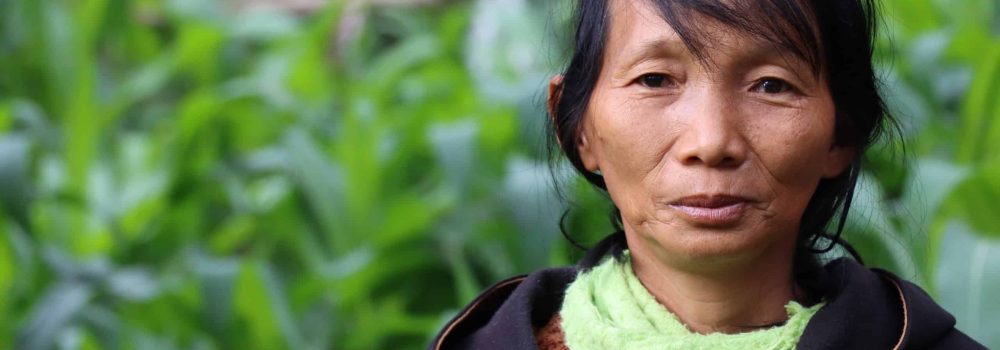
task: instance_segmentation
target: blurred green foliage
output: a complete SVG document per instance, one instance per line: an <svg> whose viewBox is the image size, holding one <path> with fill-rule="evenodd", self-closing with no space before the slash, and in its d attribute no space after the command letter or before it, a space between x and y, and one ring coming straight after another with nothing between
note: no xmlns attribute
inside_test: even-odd
<svg viewBox="0 0 1000 350"><path fill-rule="evenodd" d="M0 349L358 349L422 347L446 319L494 280L547 266L571 263L581 255L558 235L559 216L567 209L566 226L577 240L590 244L609 232L607 199L580 182L563 164L552 167L544 146L542 96L546 80L564 63L571 24L566 1L361 1L317 6L309 1L0 0L0 300ZM878 47L889 101L902 123L906 153L895 143L871 151L846 236L873 265L885 267L924 286L958 317L960 327L991 347L1000 347L1000 302L991 297L1000 293L1000 163L1000 9L994 0L886 0L886 33Z"/></svg>

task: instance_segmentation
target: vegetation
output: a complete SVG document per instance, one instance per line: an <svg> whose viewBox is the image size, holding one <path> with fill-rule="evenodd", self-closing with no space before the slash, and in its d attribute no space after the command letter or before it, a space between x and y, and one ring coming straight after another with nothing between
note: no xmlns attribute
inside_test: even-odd
<svg viewBox="0 0 1000 350"><path fill-rule="evenodd" d="M581 254L558 234L559 215L569 208L566 226L576 239L588 245L609 232L606 200L557 162L550 174L541 98L546 80L563 65L570 25L566 1L377 1L313 6L311 1L0 0L0 296L0 347L22 349L360 349L421 347L456 310L495 280L547 266L572 263ZM1000 197L1000 7L993 0L886 0L884 6L892 39L879 41L886 89L895 112L904 123L905 152L895 143L872 151L847 235L872 265L884 267L921 284L957 316L961 328L991 347L1000 347L1000 304L994 296L1000 293L1000 221L994 209Z"/></svg>

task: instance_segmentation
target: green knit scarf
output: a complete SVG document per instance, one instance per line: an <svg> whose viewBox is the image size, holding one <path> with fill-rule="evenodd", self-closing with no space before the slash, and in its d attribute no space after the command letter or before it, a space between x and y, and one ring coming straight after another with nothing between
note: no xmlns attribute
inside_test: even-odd
<svg viewBox="0 0 1000 350"><path fill-rule="evenodd" d="M634 274L628 252L621 261L609 257L599 265L580 275L568 288L560 312L566 343L570 350L605 349L794 349L810 318L822 307L823 303L807 308L791 300L785 307L790 318L781 326L735 334L715 333L704 335L690 331L671 313L654 299Z"/></svg>

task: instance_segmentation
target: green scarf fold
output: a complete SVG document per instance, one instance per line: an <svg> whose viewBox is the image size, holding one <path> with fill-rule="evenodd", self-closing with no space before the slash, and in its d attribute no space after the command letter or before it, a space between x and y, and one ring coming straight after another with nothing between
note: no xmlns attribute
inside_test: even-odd
<svg viewBox="0 0 1000 350"><path fill-rule="evenodd" d="M599 265L580 275L568 288L560 312L566 343L570 350L605 349L794 349L810 318L822 307L823 303L806 308L792 300L785 306L790 318L783 325L744 333L732 334L715 333L704 335L690 331L649 293L634 274L628 253L621 262L609 257Z"/></svg>

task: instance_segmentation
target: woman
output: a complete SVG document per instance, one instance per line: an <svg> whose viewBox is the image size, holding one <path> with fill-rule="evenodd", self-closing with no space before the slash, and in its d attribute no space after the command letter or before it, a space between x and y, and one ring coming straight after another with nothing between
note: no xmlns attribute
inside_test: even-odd
<svg viewBox="0 0 1000 350"><path fill-rule="evenodd" d="M982 348L954 327L954 319L916 286L882 270L868 268L846 257L821 265L819 256L838 240L861 166L860 156L890 122L878 91L872 67L872 44L876 27L874 5L866 0L818 1L793 0L741 1L597 0L579 2L575 53L566 71L550 82L549 109L555 141L582 176L611 196L621 230L597 244L577 266L543 271L500 282L478 297L441 331L430 348L506 349L737 348L783 349ZM836 217L835 234L822 233Z"/></svg>

